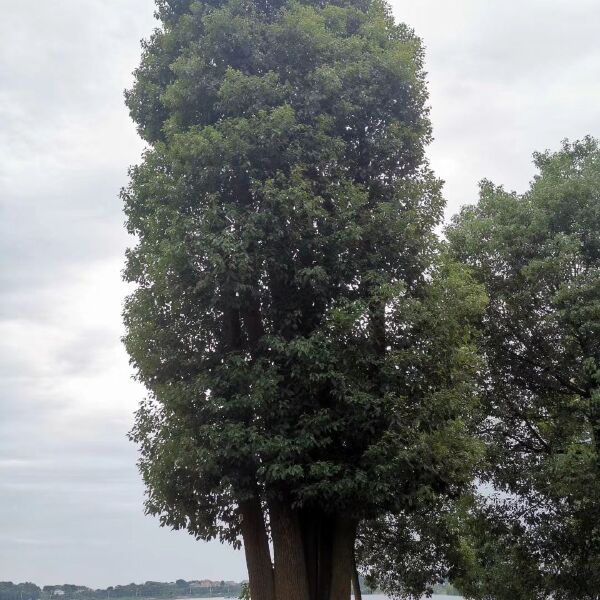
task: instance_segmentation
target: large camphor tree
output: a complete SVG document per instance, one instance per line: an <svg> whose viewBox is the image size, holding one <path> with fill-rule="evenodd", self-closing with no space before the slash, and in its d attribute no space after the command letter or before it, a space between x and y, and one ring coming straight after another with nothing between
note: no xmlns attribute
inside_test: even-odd
<svg viewBox="0 0 600 600"><path fill-rule="evenodd" d="M485 295L463 269L444 258L434 232L444 210L439 183L428 168L423 154L430 137L421 45L409 28L395 24L386 5L378 0L341 0L337 2L234 0L161 0L156 11L161 25L144 45L142 60L126 102L148 148L123 194L128 228L138 242L128 253L125 278L137 286L125 306L126 348L150 398L139 409L132 436L141 449L140 469L147 487L147 511L159 516L163 525L186 529L200 539L218 538L245 549L252 600L349 600L355 538L359 524L389 515L404 514L437 497L455 497L468 485L481 449L471 436L471 417L476 404L474 326L485 303Z"/></svg>
<svg viewBox="0 0 600 600"><path fill-rule="evenodd" d="M559 151L536 154L535 161L538 171L529 190L523 194L511 193L489 182L482 183L479 204L464 208L447 233L456 257L470 265L476 277L485 285L490 299L483 321L482 346L486 359L484 406L488 417L483 431L489 450L488 480L493 487L503 492L496 503L484 497L469 526L473 561L464 585L473 597L538 599L545 598L579 600L600 598L600 147L596 140L588 138L574 143L565 142Z"/></svg>

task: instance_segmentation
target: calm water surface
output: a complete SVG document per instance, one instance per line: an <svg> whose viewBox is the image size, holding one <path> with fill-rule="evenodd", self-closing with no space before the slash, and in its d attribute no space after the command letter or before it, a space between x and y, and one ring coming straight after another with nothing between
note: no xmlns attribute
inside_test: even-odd
<svg viewBox="0 0 600 600"><path fill-rule="evenodd" d="M457 596L439 595L433 595L430 599L437 600L462 600L462 598ZM376 594L377 595L367 595L363 594L363 600L389 600L388 596Z"/></svg>
<svg viewBox="0 0 600 600"><path fill-rule="evenodd" d="M434 600L461 600L461 598L457 596L437 595L433 595L431 598ZM364 600L389 600L388 596L376 594L377 595L367 595L363 594ZM218 598L212 598L209 600L232 600L225 598L220 597ZM184 600L189 600L189 596L188 598Z"/></svg>
<svg viewBox="0 0 600 600"><path fill-rule="evenodd" d="M457 596L439 595L433 595L430 599L437 600L462 600L462 598ZM364 600L389 600L388 596L376 594L377 595L367 595L363 594Z"/></svg>

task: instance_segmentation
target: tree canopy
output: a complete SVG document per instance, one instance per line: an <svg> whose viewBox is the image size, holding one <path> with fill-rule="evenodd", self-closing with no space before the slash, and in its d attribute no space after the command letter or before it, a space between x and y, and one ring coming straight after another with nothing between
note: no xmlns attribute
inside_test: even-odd
<svg viewBox="0 0 600 600"><path fill-rule="evenodd" d="M487 479L502 495L495 503L484 499L471 524L471 538L476 549L474 580L480 580L471 592L484 598L597 598L600 593L600 146L592 137L573 143L565 142L559 151L535 154L538 173L525 194L510 193L487 181L482 183L479 204L464 208L447 233L456 258L466 263L488 292L489 301L483 321L482 346L487 365L485 376L485 412L488 416L483 434L489 449Z"/></svg>
<svg viewBox="0 0 600 600"><path fill-rule="evenodd" d="M347 600L356 529L362 521L413 509L432 498L457 495L469 482L481 448L472 436L471 417L477 403L475 325L485 304L485 294L465 270L442 253L435 231L442 218L441 182L429 170L423 153L431 138L421 42L407 26L395 23L386 4L377 0L319 2L231 0L213 1L158 1L159 27L147 43L127 103L147 147L141 163L131 169L131 183L123 192L128 229L138 240L128 252L125 278L137 286L125 305L126 347L150 398L140 407L132 436L141 449L140 467L147 487L147 510L170 527L185 528L202 540L218 537L237 546L243 538L254 600Z"/></svg>

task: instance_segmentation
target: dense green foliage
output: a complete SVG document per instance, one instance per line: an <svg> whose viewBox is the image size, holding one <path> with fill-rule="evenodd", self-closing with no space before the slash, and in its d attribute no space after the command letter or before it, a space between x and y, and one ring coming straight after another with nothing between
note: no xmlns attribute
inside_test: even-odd
<svg viewBox="0 0 600 600"><path fill-rule="evenodd" d="M240 591L239 599L242 600L251 600L249 585L246 583L244 583Z"/></svg>
<svg viewBox="0 0 600 600"><path fill-rule="evenodd" d="M426 594L434 593L460 595L447 581L459 579L463 574L465 563L463 552L463 526L457 515L462 507L463 497L445 498L440 496L422 501L410 511L405 511L363 524L357 540L357 555L364 571L369 575L367 582L373 587L381 589L396 598L411 598L419 600Z"/></svg>
<svg viewBox="0 0 600 600"><path fill-rule="evenodd" d="M470 266L477 279L485 285L490 299L483 323L483 351L487 359L485 399L487 419L484 435L489 447L489 482L504 494L495 501L484 498L469 526L473 548L473 593L486 598L540 598L591 599L600 596L600 146L589 137L581 142L565 143L560 151L535 155L538 174L525 195L512 194L488 182L482 183L479 204L464 209L447 233L456 257Z"/></svg>
<svg viewBox="0 0 600 600"><path fill-rule="evenodd" d="M140 411L135 436L142 446L142 468L149 490L148 510L162 514L164 521L208 538L232 523L235 500L254 492L257 483L293 490L294 502L326 502L332 511L348 507L368 514L393 507L420 489L444 488L465 477L472 459L462 413L471 401L469 330L460 326L481 308L481 296L454 265L435 267L434 229L442 214L439 184L424 166L423 149L429 137L420 43L406 27L396 25L379 2L322 5L291 2L276 6L233 0L215 5L197 2L162 5L164 24L148 44L128 103L150 147L124 195L129 229L140 240L128 255L127 278L139 286L126 305L127 348L153 400Z"/></svg>
<svg viewBox="0 0 600 600"><path fill-rule="evenodd" d="M480 449L471 436L471 412L477 400L472 379L477 368L472 328L485 303L485 295L464 270L441 255L434 230L443 216L439 182L429 170L423 154L430 137L421 43L406 26L395 24L386 5L378 0L341 0L322 2L230 0L202 1L159 1L161 26L147 43L127 104L148 146L142 163L131 170L131 184L123 193L128 229L139 241L128 253L126 279L138 287L125 305L126 347L150 397L138 413L133 437L141 447L140 467L148 490L147 509L167 524L206 539L216 537L238 544L241 503L251 499L283 502L289 510L318 513L318 520L342 517L356 521L411 509L439 495L455 495L468 484Z"/></svg>

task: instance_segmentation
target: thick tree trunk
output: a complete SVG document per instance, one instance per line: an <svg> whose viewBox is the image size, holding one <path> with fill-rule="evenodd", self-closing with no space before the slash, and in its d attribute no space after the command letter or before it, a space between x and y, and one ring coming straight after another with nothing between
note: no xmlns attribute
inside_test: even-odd
<svg viewBox="0 0 600 600"><path fill-rule="evenodd" d="M345 518L338 517L335 524L333 541L332 556L332 566L331 587L329 596L329 600L350 600L351 592L351 583L354 565L354 545L356 534L356 522Z"/></svg>
<svg viewBox="0 0 600 600"><path fill-rule="evenodd" d="M242 518L241 527L249 579L249 583L252 600L276 600L274 583L273 568L269 548L268 539L262 507L258 499L253 499L241 503L239 509L240 514Z"/></svg>
<svg viewBox="0 0 600 600"><path fill-rule="evenodd" d="M275 576L275 590L277 600L310 600L308 580L300 521L298 513L292 510L290 506L282 502L275 501L270 504L271 528L274 554Z"/></svg>
<svg viewBox="0 0 600 600"><path fill-rule="evenodd" d="M317 547L318 557L318 583L317 594L315 600L329 600L331 587L333 564L333 545L334 525L333 520L329 517L323 517L320 522Z"/></svg>
<svg viewBox="0 0 600 600"><path fill-rule="evenodd" d="M319 525L318 519L313 511L301 511L300 518L301 530L307 574L309 595L310 600L317 600L318 586L318 547Z"/></svg>
<svg viewBox="0 0 600 600"><path fill-rule="evenodd" d="M305 561L307 568L308 585L310 600L329 600L329 594L332 570L332 537L333 533L331 518L317 511L302 511L301 518L301 527L304 546Z"/></svg>

